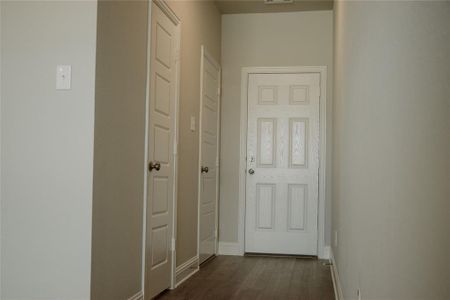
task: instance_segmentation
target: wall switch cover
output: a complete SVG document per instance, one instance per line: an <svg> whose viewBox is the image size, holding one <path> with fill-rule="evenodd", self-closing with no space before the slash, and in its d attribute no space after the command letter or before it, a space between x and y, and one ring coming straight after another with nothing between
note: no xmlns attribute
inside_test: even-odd
<svg viewBox="0 0 450 300"><path fill-rule="evenodd" d="M59 90L70 90L71 88L71 65L57 65L56 76L56 89Z"/></svg>

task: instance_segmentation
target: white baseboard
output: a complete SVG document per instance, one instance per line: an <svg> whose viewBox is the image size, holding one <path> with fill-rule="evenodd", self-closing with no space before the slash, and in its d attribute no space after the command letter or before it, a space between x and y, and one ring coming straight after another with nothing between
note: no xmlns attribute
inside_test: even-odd
<svg viewBox="0 0 450 300"><path fill-rule="evenodd" d="M218 251L219 255L227 255L242 256L242 254L240 250L240 246L239 243L227 242L220 242L219 240L219 249Z"/></svg>
<svg viewBox="0 0 450 300"><path fill-rule="evenodd" d="M190 259L176 268L176 279L175 288L185 281L193 275L199 270L199 256L195 256Z"/></svg>
<svg viewBox="0 0 450 300"><path fill-rule="evenodd" d="M241 252L239 243L229 242L220 242L219 240L218 254L221 255L241 256L243 255ZM323 253L321 254L319 258L322 259L330 259L330 251L331 247L326 245L323 249Z"/></svg>
<svg viewBox="0 0 450 300"><path fill-rule="evenodd" d="M335 261L333 252L331 247L330 246L329 251L331 264L331 271L334 289L335 295L335 299L338 300L344 300L343 294L339 277L339 272L338 274L337 266Z"/></svg>
<svg viewBox="0 0 450 300"><path fill-rule="evenodd" d="M323 247L323 251L319 257L321 259L328 259L328 260L330 259L330 255L331 247L329 246L325 246Z"/></svg>
<svg viewBox="0 0 450 300"><path fill-rule="evenodd" d="M144 292L140 291L139 292L127 299L130 300L143 300L143 293Z"/></svg>

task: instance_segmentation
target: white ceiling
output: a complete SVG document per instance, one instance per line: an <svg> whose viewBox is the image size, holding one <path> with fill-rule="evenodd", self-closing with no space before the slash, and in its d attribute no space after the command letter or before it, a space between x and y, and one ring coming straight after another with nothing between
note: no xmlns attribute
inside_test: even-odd
<svg viewBox="0 0 450 300"><path fill-rule="evenodd" d="M220 11L224 14L251 13L283 12L304 11L325 10L329 10L333 9L333 0L294 0L294 3L280 4L265 4L263 0L216 0L216 4Z"/></svg>

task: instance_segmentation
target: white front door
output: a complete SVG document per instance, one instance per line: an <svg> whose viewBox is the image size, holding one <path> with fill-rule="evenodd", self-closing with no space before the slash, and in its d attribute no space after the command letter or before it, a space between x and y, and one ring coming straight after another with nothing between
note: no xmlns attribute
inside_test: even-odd
<svg viewBox="0 0 450 300"><path fill-rule="evenodd" d="M318 197L319 141L319 125L320 73L299 73L297 74L249 74L248 85L248 114L246 204L245 252L302 255L317 255Z"/></svg>
<svg viewBox="0 0 450 300"><path fill-rule="evenodd" d="M220 122L219 118L220 100L220 66L202 46L201 75L201 99L200 122L200 148L199 209L199 259L201 263L216 254L217 246L218 190L219 158L219 126Z"/></svg>
<svg viewBox="0 0 450 300"><path fill-rule="evenodd" d="M152 6L150 74L149 73L150 87L149 94L148 165L147 221L146 228L146 257L145 298L149 299L170 287L172 274L172 253L173 223L175 163L175 149L176 117L177 63L179 33L178 28L165 14L159 7L152 2Z"/></svg>

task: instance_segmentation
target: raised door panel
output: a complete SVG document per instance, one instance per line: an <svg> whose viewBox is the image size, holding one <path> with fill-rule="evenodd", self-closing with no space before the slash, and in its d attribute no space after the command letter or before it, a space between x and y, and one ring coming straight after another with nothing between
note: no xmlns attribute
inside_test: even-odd
<svg viewBox="0 0 450 300"><path fill-rule="evenodd" d="M216 139L217 137L217 110L214 108L212 108L208 105L206 103L203 107L202 116L203 124L202 122L203 128L203 134L208 134L210 139Z"/></svg>
<svg viewBox="0 0 450 300"><path fill-rule="evenodd" d="M165 26L160 22L157 21L156 26L156 54L155 56L157 61L163 64L166 68L170 69L172 66L171 57L173 41L171 30Z"/></svg>
<svg viewBox="0 0 450 300"><path fill-rule="evenodd" d="M305 85L292 85L291 87L290 85L289 96L289 102L292 106L293 105L309 104L309 86Z"/></svg>
<svg viewBox="0 0 450 300"><path fill-rule="evenodd" d="M169 189L170 186L168 177L153 176L153 187L152 200L153 198L152 206L153 216L159 214L168 213L168 203L170 190Z"/></svg>
<svg viewBox="0 0 450 300"><path fill-rule="evenodd" d="M268 184L258 183L256 186L256 222L256 229L261 230L274 229L275 207L276 184Z"/></svg>
<svg viewBox="0 0 450 300"><path fill-rule="evenodd" d="M263 85L258 87L258 104L261 105L273 105L277 104L278 100L278 87L276 86L265 86Z"/></svg>
<svg viewBox="0 0 450 300"><path fill-rule="evenodd" d="M155 112L161 113L163 115L167 117L170 117L170 101L167 100L170 99L170 80L166 78L159 74L156 74L155 81Z"/></svg>
<svg viewBox="0 0 450 300"><path fill-rule="evenodd" d="M158 268L160 266L168 262L168 237L169 233L167 224L162 226L158 227L152 229L152 247L151 256L152 254L151 265L152 269Z"/></svg>
<svg viewBox="0 0 450 300"><path fill-rule="evenodd" d="M154 130L154 160L159 162L163 164L169 164L170 156L171 134L170 128L163 128L165 127L155 125Z"/></svg>
<svg viewBox="0 0 450 300"><path fill-rule="evenodd" d="M288 230L305 230L307 214L307 208L306 210L307 202L307 191L308 186L305 184L288 184L288 216L287 220L288 226L287 225Z"/></svg>
<svg viewBox="0 0 450 300"><path fill-rule="evenodd" d="M309 133L308 119L304 118L293 118L289 120L289 138L290 142L289 155L289 164L291 168L300 167L307 167L308 145L308 131Z"/></svg>
<svg viewBox="0 0 450 300"><path fill-rule="evenodd" d="M272 168L276 166L276 145L277 123L275 118L261 118L257 120L257 145L258 153L257 151L258 163L258 167L272 167Z"/></svg>

